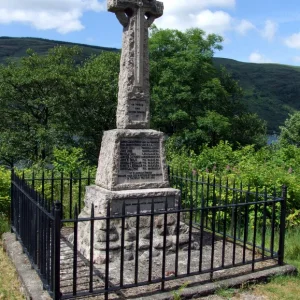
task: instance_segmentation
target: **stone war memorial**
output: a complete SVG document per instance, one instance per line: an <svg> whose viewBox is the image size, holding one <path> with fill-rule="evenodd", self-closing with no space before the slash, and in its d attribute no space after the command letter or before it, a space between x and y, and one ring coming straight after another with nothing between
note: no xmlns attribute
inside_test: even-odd
<svg viewBox="0 0 300 300"><path fill-rule="evenodd" d="M85 202L85 207L78 218L90 217L91 209L93 204L95 217L108 216L120 216L124 214L128 216L138 213L156 212L176 209L180 198L180 191L170 188L164 148L164 133L150 129L150 93L149 72L148 29L153 22L163 14L163 3L155 0L108 0L108 11L115 13L123 28L123 43L120 67L117 118L117 129L104 132L101 147L95 185L86 187ZM100 264L105 262L106 238L106 228L105 221L95 223L94 252L94 260ZM90 251L90 222L79 223L78 249L88 258ZM110 248L110 257L114 257L114 251L119 250L121 246L120 219L115 219L109 230ZM143 216L139 225L140 231L139 248L146 251L150 247L149 236L150 217ZM125 241L130 242L136 239L136 218L129 218L126 222ZM153 248L162 249L162 238L155 230ZM176 219L174 215L168 215L169 232L175 232ZM134 251L130 251L124 256L132 260ZM132 245L127 243L126 248L133 250ZM156 224L160 222L158 217L156 217ZM171 242L167 242L170 247Z"/></svg>
<svg viewBox="0 0 300 300"><path fill-rule="evenodd" d="M116 129L104 132L94 186L90 184L90 172L87 178L81 176L81 172L75 177L61 175L55 179L53 170L48 178L43 171L42 178L20 176L12 171L11 180L11 228L13 233L7 233L5 241L11 257L19 259L14 262L22 279L31 290L31 281L35 278L41 282L40 286L55 300L91 297L95 296L99 299L173 299L172 291L178 291L184 286L184 299L208 294L222 287L238 286L277 274L295 273L295 268L284 264L287 197L287 187L269 194L266 187L247 188L209 174L200 176L196 170L189 175L177 170L168 171L164 147L165 137L164 133L150 129L150 96L148 30L152 23L163 14L163 3L155 0L107 0L108 10L115 14L123 29L123 44L120 65ZM44 299L40 290L40 296L30 296L29 299ZM84 208L81 201L84 193ZM29 276L29 268L34 274ZM26 258L28 263L23 267Z"/></svg>

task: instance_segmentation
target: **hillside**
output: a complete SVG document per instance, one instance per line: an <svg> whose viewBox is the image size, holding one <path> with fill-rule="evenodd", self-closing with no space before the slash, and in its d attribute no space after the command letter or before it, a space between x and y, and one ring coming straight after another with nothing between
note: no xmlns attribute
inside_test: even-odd
<svg viewBox="0 0 300 300"><path fill-rule="evenodd" d="M4 37L0 37L0 63L4 63L8 58L13 59L18 59L26 55L27 48L29 48L40 54L45 54L49 49L59 45L64 45L72 47L73 46L80 46L83 50L83 58L89 57L92 54L98 54L102 51L117 51L119 49L94 46L82 44L78 44L60 41L49 40L45 39L37 38L18 38Z"/></svg>
<svg viewBox="0 0 300 300"><path fill-rule="evenodd" d="M238 80L243 89L245 94L244 98L250 110L257 113L260 117L268 122L268 128L270 134L274 131L278 132L278 126L282 125L290 112L296 110L300 110L300 67L289 66L274 64L261 64L245 63L223 58L214 58L214 63L216 67L223 65L232 75L234 79ZM98 54L102 51L118 51L118 49L79 44L35 38L20 38L0 37L0 63L4 63L8 58L16 60L25 55L28 47L41 54L47 53L48 49L58 45L62 45L73 46L78 45L83 48L83 56L77 59L83 59L93 54Z"/></svg>
<svg viewBox="0 0 300 300"><path fill-rule="evenodd" d="M244 63L229 59L219 58L214 58L214 62L216 66L223 65L232 75L234 79L238 80L241 86L244 90L245 100L250 110L257 113L260 117L268 122L268 128L270 133L273 131L278 131L278 126L283 124L289 113L291 113L296 110L300 110L300 67L275 64L264 64Z"/></svg>

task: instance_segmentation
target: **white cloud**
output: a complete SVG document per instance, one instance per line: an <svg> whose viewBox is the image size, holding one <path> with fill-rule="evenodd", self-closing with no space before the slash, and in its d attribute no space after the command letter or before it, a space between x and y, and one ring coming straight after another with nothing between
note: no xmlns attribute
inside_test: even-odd
<svg viewBox="0 0 300 300"><path fill-rule="evenodd" d="M84 27L81 22L80 19L85 11L98 11L105 10L106 6L105 3L94 0L23 0L19 1L7 0L0 0L0 24L8 24L14 22L19 22L29 24L35 28L41 30L46 30L53 29L63 34L74 31L82 30Z"/></svg>
<svg viewBox="0 0 300 300"><path fill-rule="evenodd" d="M289 48L293 48L300 49L300 32L298 33L296 33L286 38L284 42Z"/></svg>
<svg viewBox="0 0 300 300"><path fill-rule="evenodd" d="M261 32L262 37L268 40L268 41L272 41L275 36L276 33L278 28L278 25L274 22L270 20L268 20L265 22L265 26L264 28Z"/></svg>
<svg viewBox="0 0 300 300"><path fill-rule="evenodd" d="M184 14L187 12L198 11L213 7L218 8L231 8L235 7L236 0L200 0L202 1L196 0L188 0L190 1L184 0L164 0L165 13L170 14L176 14L180 13Z"/></svg>
<svg viewBox="0 0 300 300"><path fill-rule="evenodd" d="M272 61L263 55L258 52L259 51L255 51L251 53L249 57L249 62L254 63L272 63Z"/></svg>
<svg viewBox="0 0 300 300"><path fill-rule="evenodd" d="M257 28L249 21L244 19L242 20L241 20L239 24L236 26L236 30L239 34L244 35L250 30Z"/></svg>
<svg viewBox="0 0 300 300"><path fill-rule="evenodd" d="M205 32L210 33L225 34L223 33L231 28L232 19L231 17L228 13L221 11L219 11L213 12L209 10L203 10L205 11L201 11L198 15L190 14L189 16L192 22L198 27L204 30Z"/></svg>
<svg viewBox="0 0 300 300"><path fill-rule="evenodd" d="M164 0L164 16L156 21L157 26L163 28L169 28L183 30L193 27L199 27L209 33L215 33L222 34L231 28L232 18L228 13L219 9L234 8L236 0L188 0L190 1L182 0ZM218 10L212 11L213 8Z"/></svg>

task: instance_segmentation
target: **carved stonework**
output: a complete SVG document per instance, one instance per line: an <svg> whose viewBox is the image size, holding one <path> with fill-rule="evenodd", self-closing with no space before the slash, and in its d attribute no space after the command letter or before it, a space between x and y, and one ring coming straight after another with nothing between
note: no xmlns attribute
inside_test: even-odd
<svg viewBox="0 0 300 300"><path fill-rule="evenodd" d="M116 14L117 18L123 26L123 41L119 80L118 106L117 111L117 129L148 129L150 126L150 114L149 110L150 98L149 67L148 38L148 29L155 19L163 15L163 3L153 0L108 0L108 10Z"/></svg>

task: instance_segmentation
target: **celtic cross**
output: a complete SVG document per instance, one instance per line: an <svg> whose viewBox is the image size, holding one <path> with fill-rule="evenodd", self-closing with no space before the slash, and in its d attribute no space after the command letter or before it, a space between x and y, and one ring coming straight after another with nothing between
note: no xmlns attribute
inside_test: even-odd
<svg viewBox="0 0 300 300"><path fill-rule="evenodd" d="M148 35L148 29L157 17L158 19L163 13L163 3L155 0L108 0L108 10L116 14L119 21L123 26L123 41L120 73L119 82L118 107L117 114L117 128L121 129L125 128L138 129L149 128L150 120L149 106L150 98L149 68Z"/></svg>

